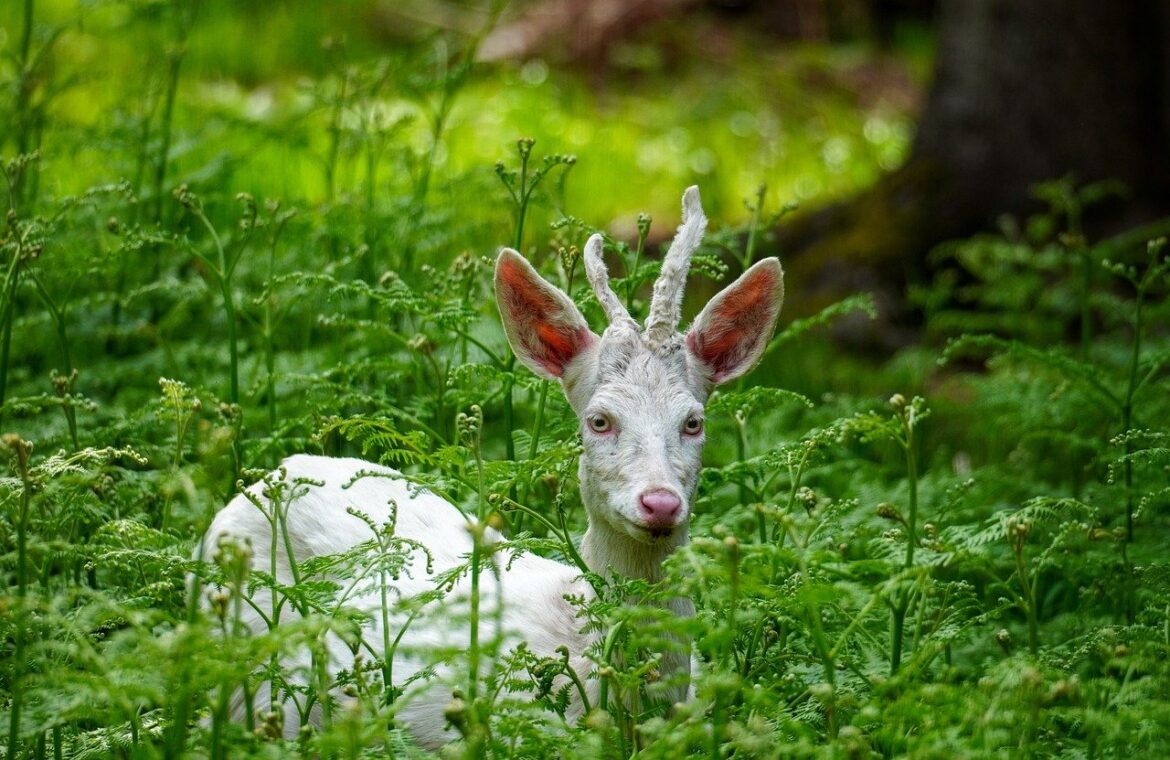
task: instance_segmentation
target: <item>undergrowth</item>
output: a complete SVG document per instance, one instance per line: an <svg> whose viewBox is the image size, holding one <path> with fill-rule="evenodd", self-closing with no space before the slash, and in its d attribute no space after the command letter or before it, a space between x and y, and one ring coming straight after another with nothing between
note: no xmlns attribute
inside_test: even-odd
<svg viewBox="0 0 1170 760"><path fill-rule="evenodd" d="M53 64L70 29L39 26L30 0L5 68L0 304L0 428L7 473L0 483L0 727L3 757L423 756L394 716L413 684L369 653L368 626L346 603L358 575L373 577L388 612L389 585L419 547L370 521L370 540L350 552L294 566L294 584L248 568L251 546L225 543L204 557L194 547L214 514L244 483L267 477L273 545L280 543L283 513L302 487L265 474L293 452L359 455L394 467L510 536L505 545L479 546L460 571L478 577L486 552L532 551L573 564L585 516L576 489L577 423L557 389L515 365L490 304L490 261L498 243L515 245L601 324L583 276L579 250L594 225L565 204L579 162L521 138L492 171L436 172L452 109L470 80L474 40L433 39L395 61L340 62L307 86L305 119L264 139L309 145L318 157L320 196L254 196L233 186L231 150L200 167L175 170L180 152L211 152L195 125L174 123L187 36L198 19L194 2L128 5L166 24L171 44L153 51L156 77L101 128L76 136L109 152L109 177L80 193L56 195L72 144L51 128L57 102L79 84ZM825 348L825 324L873 306L862 296L780 328L758 372L710 400L708 448L689 545L671 558L663 585L590 575L599 599L580 603L583 623L604 634L590 658L603 695L577 725L562 718L573 683L567 657L544 659L486 637L452 656L468 673L446 716L466 740L446 752L471 756L1106 757L1140 747L1153 757L1170 750L1170 575L1166 511L1170 495L1167 253L1151 230L1093 242L1080 231L1081 211L1113 188L1058 182L1038 188L1050 211L937 251L939 277L913 294L925 314L924 342L865 375L862 393L832 386L845 359ZM760 190L748 200L749 224L711 233L691 279L723 280L747 261L783 207ZM647 239L673 222L640 216L630 240L607 240L617 293L640 316L660 262ZM699 661L693 702L663 705L655 650L690 639ZM228 721L228 695L265 688L321 723L285 740L277 711ZM327 632L351 642L361 667L334 674L320 651ZM666 618L653 600L684 593L696 601L694 620ZM259 636L238 625L242 605L254 605L273 625ZM296 648L313 653L308 672L287 672L279 656ZM390 93L413 106L399 113L383 107Z"/></svg>

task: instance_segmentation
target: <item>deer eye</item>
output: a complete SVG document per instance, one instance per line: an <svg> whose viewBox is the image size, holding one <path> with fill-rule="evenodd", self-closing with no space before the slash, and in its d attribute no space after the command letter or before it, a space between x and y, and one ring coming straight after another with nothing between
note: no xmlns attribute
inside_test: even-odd
<svg viewBox="0 0 1170 760"><path fill-rule="evenodd" d="M687 418L686 422L684 424L684 431L687 435L696 436L700 434L703 430L703 420L697 416L692 416Z"/></svg>
<svg viewBox="0 0 1170 760"><path fill-rule="evenodd" d="M608 417L599 414L595 414L588 417L586 423L590 430L595 433L602 434L610 432L612 428L612 424Z"/></svg>

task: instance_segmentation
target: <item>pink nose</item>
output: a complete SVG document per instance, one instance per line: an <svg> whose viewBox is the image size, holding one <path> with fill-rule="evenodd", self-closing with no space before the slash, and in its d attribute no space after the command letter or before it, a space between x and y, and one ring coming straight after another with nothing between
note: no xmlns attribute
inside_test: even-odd
<svg viewBox="0 0 1170 760"><path fill-rule="evenodd" d="M664 527L673 526L681 505L680 497L669 491L660 489L649 491L641 495L640 501L642 517L650 527Z"/></svg>

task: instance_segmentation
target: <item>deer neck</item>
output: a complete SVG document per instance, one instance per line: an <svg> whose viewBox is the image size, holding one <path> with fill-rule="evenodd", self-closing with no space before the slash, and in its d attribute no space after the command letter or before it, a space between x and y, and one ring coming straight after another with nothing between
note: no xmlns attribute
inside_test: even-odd
<svg viewBox="0 0 1170 760"><path fill-rule="evenodd" d="M662 562L674 551L687 543L687 532L684 528L677 531L672 537L649 543L637 540L620 530L616 529L603 519L592 517L595 513L591 509L589 523L581 544L581 556L590 570L601 575L614 571L626 577L657 582L663 578Z"/></svg>
<svg viewBox="0 0 1170 760"><path fill-rule="evenodd" d="M636 540L625 532L611 525L604 517L603 505L591 503L592 499L604 498L592 492L583 478L581 493L589 518L589 524L581 543L581 557L592 572L605 576L615 572L625 577L642 579L655 583L663 579L662 563L671 553L689 541L687 526L681 526L670 538L649 543ZM661 668L663 673L690 673L690 659L688 646L667 647L663 654ZM693 604L689 597L679 596L664 600L663 605L680 618L694 617L695 612ZM676 685L670 697L674 701L684 701L689 693L684 681L681 691ZM675 634L667 634L681 643L686 641Z"/></svg>

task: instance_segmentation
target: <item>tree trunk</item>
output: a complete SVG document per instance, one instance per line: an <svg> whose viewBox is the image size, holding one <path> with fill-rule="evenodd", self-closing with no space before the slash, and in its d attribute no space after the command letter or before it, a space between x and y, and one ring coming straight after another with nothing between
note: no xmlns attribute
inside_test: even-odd
<svg viewBox="0 0 1170 760"><path fill-rule="evenodd" d="M808 312L857 289L876 290L889 308L898 308L907 282L925 272L927 251L937 243L984 229L1001 213L1023 214L1037 207L1029 192L1034 183L1070 175L1079 183L1116 178L1127 185L1133 195L1108 218L1100 218L1101 230L1114 229L1167 212L1170 187L1167 141L1170 136L1170 3L1166 0L943 0L939 7L938 48L932 84L911 152L905 165L856 198L796 217L776 230L776 244L784 259L798 310Z"/></svg>

